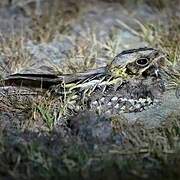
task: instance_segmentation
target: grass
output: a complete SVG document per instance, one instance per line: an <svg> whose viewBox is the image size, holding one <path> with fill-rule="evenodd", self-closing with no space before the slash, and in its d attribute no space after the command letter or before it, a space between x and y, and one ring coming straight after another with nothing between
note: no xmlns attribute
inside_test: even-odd
<svg viewBox="0 0 180 180"><path fill-rule="evenodd" d="M171 117L171 124L166 124L161 128L156 128L149 130L138 124L132 126L124 123L123 129L127 134L127 142L130 143L122 148L121 146L112 148L105 151L105 147L101 147L102 151L98 152L94 152L87 148L85 144L79 144L75 137L67 143L61 139L59 135L54 132L51 132L51 136L32 134L29 132L13 134L9 134L5 131L1 133L1 148L0 150L1 166L0 170L1 178L6 177L10 177L15 179L36 178L40 178L49 179L53 178L57 179L61 177L71 178L80 178L95 177L108 179L113 175L115 180L121 177L124 179L135 179L139 178L141 179L145 178L150 179L153 177L158 177L161 179L170 179L180 174L178 170L180 163L178 153L179 153L180 141L179 142L180 130L180 124L176 117ZM176 168L172 165L176 163ZM30 140L23 141L25 138ZM21 138L17 138L18 135Z"/></svg>
<svg viewBox="0 0 180 180"><path fill-rule="evenodd" d="M125 136L123 142L120 146L109 144L96 144L92 147L91 142L83 141L79 137L56 131L56 123L58 122L66 126L68 122L62 120L63 114L72 113L68 111L68 105L73 101L73 97L66 95L62 98L49 96L47 91L47 94L27 100L25 99L20 101L18 94L13 98L5 97L0 105L0 116L3 117L4 110L8 114L13 114L13 122L16 126L12 129L5 125L2 118L0 133L0 179L57 179L61 178L72 179L86 179L90 177L98 179L150 179L154 178L163 179L174 179L180 176L179 172L180 164L179 154L180 150L180 119L179 114L170 114L167 120L159 127L149 129L145 127L143 123L138 122L132 125L125 121L120 120L115 117L108 119L114 126L114 132L119 132ZM173 68L174 73L171 76L170 85L176 88L180 86L180 73L179 68L180 54L179 33L180 31L178 18L171 18L170 22L168 26L143 24L141 21L135 21L139 26L140 32L121 21L118 22L131 33L148 42L150 46L158 48L169 55L169 68ZM96 59L105 53L107 63L118 53L120 39L113 30L107 42L103 43L98 40L94 32L90 32L84 41L71 39L76 45L74 49L69 55L66 62L65 72L77 72L98 67ZM18 36L14 34L9 38L5 38L2 34L0 48L1 56L7 60L2 63L0 71L2 78L7 74L17 72L32 65L32 57L24 48L27 39L26 34ZM77 8L61 12L56 8L52 16L36 17L33 25L35 28L33 34L29 34L28 38L32 38L37 43L50 42L56 33L60 33L64 35L68 35L70 26L71 18L67 20L67 11L71 11L75 18L82 12ZM168 1L151 1L150 4L162 9L167 8ZM55 72L62 74L62 68L54 65ZM56 17L63 16L62 22L57 20ZM79 57L79 62L74 61ZM143 3L141 0L137 3Z"/></svg>

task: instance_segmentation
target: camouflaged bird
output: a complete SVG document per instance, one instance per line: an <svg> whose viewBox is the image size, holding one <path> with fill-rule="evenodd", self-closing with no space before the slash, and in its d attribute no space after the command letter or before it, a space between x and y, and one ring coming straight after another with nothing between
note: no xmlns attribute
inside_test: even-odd
<svg viewBox="0 0 180 180"><path fill-rule="evenodd" d="M158 102L164 90L164 82L161 76L165 62L166 56L160 51L152 48L146 48L133 49L124 51L117 55L108 66L81 73L73 74L68 74L60 76L44 74L14 74L9 76L2 81L5 86L15 86L40 87L48 90L53 94L60 97L65 97L68 99L67 104L67 108L70 114L85 109L95 110L99 113L112 114L118 114L122 112L134 112L141 111Z"/></svg>

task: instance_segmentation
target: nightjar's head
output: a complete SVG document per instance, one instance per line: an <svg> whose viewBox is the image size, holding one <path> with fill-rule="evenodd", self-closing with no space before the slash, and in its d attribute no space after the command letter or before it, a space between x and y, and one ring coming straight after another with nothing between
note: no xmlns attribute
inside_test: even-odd
<svg viewBox="0 0 180 180"><path fill-rule="evenodd" d="M113 60L108 66L108 68L110 72L113 76L124 76L122 75L131 76L138 76L136 77L143 76L143 77L150 76L154 76L152 75L158 76L159 74L159 68L160 70L163 65L164 67L165 57L167 56L160 51L152 48L148 48L144 47L146 48L133 49L124 51L117 55Z"/></svg>

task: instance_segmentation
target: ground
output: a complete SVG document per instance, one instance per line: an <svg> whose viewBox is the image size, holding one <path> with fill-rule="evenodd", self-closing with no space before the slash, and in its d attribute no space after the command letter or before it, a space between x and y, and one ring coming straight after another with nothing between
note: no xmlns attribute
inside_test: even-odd
<svg viewBox="0 0 180 180"><path fill-rule="evenodd" d="M130 1L62 1L54 0L34 1L12 0L12 1L1 1L0 16L1 43L0 48L0 79L14 73L39 73L60 74L80 72L103 66L109 63L115 55L126 49L142 47L147 46L157 48L168 54L168 66L175 71L177 75L173 75L168 80L168 84L161 104L142 112L110 117L100 116L89 111L83 112L72 118L70 129L62 126L68 123L60 118L64 112L65 106L58 109L54 105L57 99L50 96L28 98L21 101L19 94L1 99L0 106L0 179L57 179L61 178L72 179L88 179L92 178L103 179L150 179L154 178L163 179L180 179L179 173L180 161L178 156L180 143L180 101L179 93L180 81L179 77L180 59L180 31L178 2L165 0L151 1L142 1L138 0Z"/></svg>

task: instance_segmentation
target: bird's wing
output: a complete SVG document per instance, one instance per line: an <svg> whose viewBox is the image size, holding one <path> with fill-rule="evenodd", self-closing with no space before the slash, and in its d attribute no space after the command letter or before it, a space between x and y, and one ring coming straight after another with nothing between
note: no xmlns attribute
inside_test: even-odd
<svg viewBox="0 0 180 180"><path fill-rule="evenodd" d="M57 85L62 83L62 82L66 83L70 83L82 81L93 76L98 76L102 75L106 73L106 68L104 67L100 68L87 71L83 73L69 74L60 75L48 74L22 74L18 73L10 75L1 81L1 86L22 86L29 87L42 88L47 89L54 85Z"/></svg>

